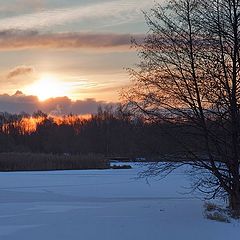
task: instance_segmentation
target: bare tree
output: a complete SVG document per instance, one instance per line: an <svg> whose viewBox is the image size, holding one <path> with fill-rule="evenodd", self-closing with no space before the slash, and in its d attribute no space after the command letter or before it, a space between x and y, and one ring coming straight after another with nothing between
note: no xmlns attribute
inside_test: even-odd
<svg viewBox="0 0 240 240"><path fill-rule="evenodd" d="M164 6L157 4L150 12L145 14L146 19L150 30L143 43L135 43L140 59L137 70L129 70L133 81L133 86L123 92L123 97L126 101L128 106L134 113L143 115L150 121L167 121L174 124L178 123L185 124L195 128L203 147L198 151L194 151L185 146L184 151L178 158L178 163L167 162L156 164L150 167L149 171L145 174L149 175L170 172L178 166L184 164L188 164L193 166L194 171L200 171L201 175L196 175L195 188L207 193L211 197L220 197L227 196L229 200L229 206L236 215L240 216L240 177L239 173L240 135L239 117L240 89L240 0L171 0Z"/></svg>

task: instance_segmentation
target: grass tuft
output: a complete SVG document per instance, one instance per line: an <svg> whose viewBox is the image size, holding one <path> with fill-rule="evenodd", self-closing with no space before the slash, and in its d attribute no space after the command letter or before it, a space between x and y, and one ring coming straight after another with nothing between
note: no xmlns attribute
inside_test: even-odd
<svg viewBox="0 0 240 240"><path fill-rule="evenodd" d="M229 223L230 223L229 214L227 210L220 207L215 204L211 203L205 203L204 206L204 214L205 218L211 220L220 222Z"/></svg>

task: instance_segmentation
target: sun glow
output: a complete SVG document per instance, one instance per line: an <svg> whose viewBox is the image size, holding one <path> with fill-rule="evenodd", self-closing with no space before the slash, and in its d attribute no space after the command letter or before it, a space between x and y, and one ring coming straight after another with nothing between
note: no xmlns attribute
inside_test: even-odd
<svg viewBox="0 0 240 240"><path fill-rule="evenodd" d="M66 90L63 83L56 78L55 76L49 75L43 75L39 80L35 82L27 88L27 92L38 97L40 101L44 101L50 98L57 97L66 96Z"/></svg>

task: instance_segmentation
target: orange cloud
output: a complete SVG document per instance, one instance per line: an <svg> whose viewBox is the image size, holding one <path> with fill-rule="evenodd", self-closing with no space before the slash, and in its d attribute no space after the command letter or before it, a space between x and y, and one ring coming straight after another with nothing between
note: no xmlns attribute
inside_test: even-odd
<svg viewBox="0 0 240 240"><path fill-rule="evenodd" d="M30 31L10 30L0 32L0 49L3 50L19 49L38 48L53 48L62 49L83 48L106 49L115 48L113 49L121 48L129 49L131 42L132 37L138 41L142 41L145 35L141 34L136 34L132 35L128 34L104 33L83 33L85 32L77 33L57 33L41 34L37 31Z"/></svg>

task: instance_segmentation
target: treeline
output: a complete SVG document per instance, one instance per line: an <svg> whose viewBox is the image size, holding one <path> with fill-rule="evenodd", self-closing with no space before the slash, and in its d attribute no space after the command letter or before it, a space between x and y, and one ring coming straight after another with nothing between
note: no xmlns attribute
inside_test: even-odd
<svg viewBox="0 0 240 240"><path fill-rule="evenodd" d="M58 154L31 153L0 153L0 171L35 171L58 170L78 170L83 169L87 170L92 169L107 169L111 168L110 162L101 155L93 154L82 155Z"/></svg>
<svg viewBox="0 0 240 240"><path fill-rule="evenodd" d="M190 148L199 148L194 131L184 124L173 124L150 122L145 121L140 118L132 117L130 113L123 111L121 107L116 108L108 107L102 109L100 106L98 112L87 119L85 119L79 116L71 115L61 117L56 117L48 116L41 112L37 112L32 115L24 114L15 115L4 113L0 114L0 152L24 152L41 153L64 154L87 154L91 153L104 155L106 157L127 157L131 158L144 157L155 157L160 155L181 152L186 146Z"/></svg>

